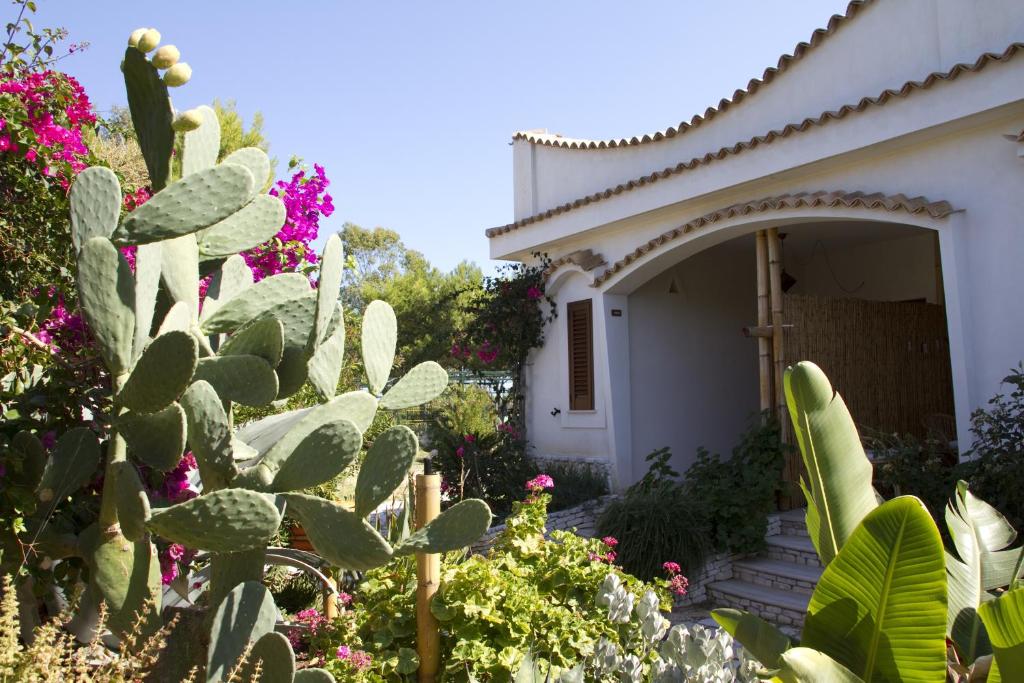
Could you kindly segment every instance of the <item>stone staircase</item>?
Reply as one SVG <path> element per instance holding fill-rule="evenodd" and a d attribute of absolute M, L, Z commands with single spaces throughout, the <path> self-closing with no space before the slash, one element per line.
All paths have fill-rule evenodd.
<path fill-rule="evenodd" d="M 729 606 L 752 612 L 792 634 L 798 633 L 801 628 L 810 597 L 822 571 L 816 552 L 807 534 L 804 519 L 805 511 L 801 509 L 778 513 L 778 525 L 772 524 L 766 537 L 766 551 L 757 557 L 732 561 L 732 579 L 711 582 L 707 587 L 709 600 L 716 606 Z"/>

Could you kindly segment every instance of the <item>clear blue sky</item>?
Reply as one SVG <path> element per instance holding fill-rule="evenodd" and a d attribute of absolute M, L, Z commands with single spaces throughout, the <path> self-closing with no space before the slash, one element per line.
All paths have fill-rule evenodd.
<path fill-rule="evenodd" d="M 511 134 L 518 129 L 542 128 L 579 138 L 626 137 L 671 127 L 731 95 L 845 7 L 847 0 L 696 0 L 612 2 L 606 0 L 374 2 L 196 0 L 126 1 L 40 0 L 37 24 L 67 27 L 72 41 L 89 40 L 92 48 L 61 63 L 64 69 L 79 78 L 99 110 L 126 102 L 118 67 L 130 31 L 140 26 L 156 27 L 194 69 L 191 83 L 172 92 L 177 109 L 185 109 L 217 99 L 234 99 L 247 122 L 257 109 L 265 114 L 265 132 L 282 167 L 293 153 L 326 167 L 337 211 L 321 228 L 322 237 L 349 220 L 365 227 L 383 226 L 397 230 L 406 243 L 446 270 L 465 258 L 490 269 L 484 229 L 512 219 Z"/>

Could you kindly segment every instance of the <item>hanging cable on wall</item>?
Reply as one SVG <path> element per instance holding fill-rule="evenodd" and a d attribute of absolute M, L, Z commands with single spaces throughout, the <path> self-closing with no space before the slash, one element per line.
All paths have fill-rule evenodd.
<path fill-rule="evenodd" d="M 810 257 L 806 261 L 802 262 L 797 258 L 797 263 L 802 269 L 812 263 L 820 247 L 827 268 L 834 282 L 839 289 L 847 294 L 854 294 L 860 290 L 865 286 L 866 281 L 862 280 L 858 285 L 852 288 L 848 288 L 841 282 L 832 265 L 829 256 L 827 248 L 822 240 L 818 238 L 813 245 Z"/>

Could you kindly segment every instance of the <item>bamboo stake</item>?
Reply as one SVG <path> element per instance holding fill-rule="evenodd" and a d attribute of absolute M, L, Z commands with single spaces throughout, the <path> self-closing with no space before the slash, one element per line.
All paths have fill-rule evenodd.
<path fill-rule="evenodd" d="M 338 616 L 337 595 L 337 582 L 333 576 L 327 576 L 328 586 L 323 590 L 324 611 L 324 615 L 329 622 L 333 622 Z"/>
<path fill-rule="evenodd" d="M 434 683 L 439 669 L 440 651 L 440 641 L 439 624 L 430 609 L 431 599 L 438 590 L 440 575 L 440 554 L 416 553 L 417 563 L 417 648 L 420 661 L 418 672 L 418 683 Z M 431 460 L 427 458 L 424 462 L 424 474 L 416 475 L 416 529 L 421 528 L 440 515 L 440 476 L 432 472 Z"/>
<path fill-rule="evenodd" d="M 771 323 L 773 327 L 772 346 L 772 351 L 775 367 L 774 377 L 775 401 L 780 421 L 785 424 L 786 407 L 783 380 L 785 368 L 785 363 L 783 343 L 783 296 L 781 284 L 781 276 L 782 266 L 780 256 L 780 242 L 777 228 L 768 229 L 767 240 L 769 267 L 771 311 Z"/>
<path fill-rule="evenodd" d="M 767 238 L 764 230 L 759 230 L 756 235 L 757 283 L 757 301 L 758 329 L 763 330 L 769 330 L 769 291 Z M 772 368 L 771 343 L 767 335 L 758 334 L 759 375 L 760 395 L 760 408 L 762 412 L 769 412 L 773 411 L 772 388 Z"/>

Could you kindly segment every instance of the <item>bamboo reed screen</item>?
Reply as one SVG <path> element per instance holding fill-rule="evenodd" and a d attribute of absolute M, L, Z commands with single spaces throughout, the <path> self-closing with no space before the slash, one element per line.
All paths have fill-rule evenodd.
<path fill-rule="evenodd" d="M 785 295 L 785 322 L 794 326 L 785 331 L 785 352 L 787 361 L 810 360 L 819 365 L 829 377 L 834 387 L 843 397 L 857 425 L 891 433 L 909 433 L 921 437 L 928 436 L 928 427 L 937 417 L 954 414 L 952 383 L 945 309 L 938 305 L 917 302 L 905 303 L 793 295 Z"/>

